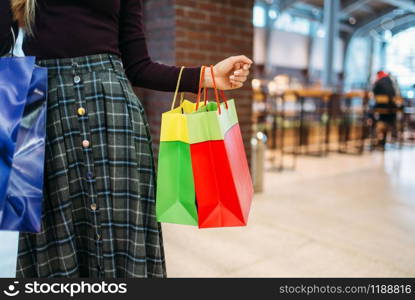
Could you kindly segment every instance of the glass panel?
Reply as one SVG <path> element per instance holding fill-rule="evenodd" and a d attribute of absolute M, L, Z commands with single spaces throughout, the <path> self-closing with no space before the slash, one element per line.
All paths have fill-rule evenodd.
<path fill-rule="evenodd" d="M 370 39 L 362 37 L 353 38 L 350 45 L 349 44 L 350 49 L 347 60 L 346 66 L 346 75 L 345 86 L 346 90 L 361 89 L 366 89 L 367 87 L 368 74 L 367 71 L 369 68 L 369 56 L 368 58 L 370 43 Z"/>
<path fill-rule="evenodd" d="M 275 22 L 274 24 L 275 28 L 281 30 L 285 31 L 298 33 L 306 35 L 310 35 L 310 21 L 304 18 L 299 17 L 291 15 L 287 13 L 282 13 Z"/>
<path fill-rule="evenodd" d="M 253 15 L 253 23 L 255 27 L 265 27 L 266 25 L 266 13 L 265 8 L 261 5 L 257 4 L 254 6 Z"/>
<path fill-rule="evenodd" d="M 410 89 L 411 86 L 415 84 L 415 27 L 414 27 L 397 34 L 391 38 L 391 40 L 387 47 L 386 52 L 387 57 L 386 62 L 386 68 L 388 72 L 392 73 L 393 76 L 397 78 L 399 84 L 403 91 Z"/>

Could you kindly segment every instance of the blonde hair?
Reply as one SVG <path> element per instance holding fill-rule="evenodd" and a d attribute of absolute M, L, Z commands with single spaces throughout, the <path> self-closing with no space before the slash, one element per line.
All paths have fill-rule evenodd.
<path fill-rule="evenodd" d="M 37 0 L 12 0 L 11 2 L 12 12 L 13 10 L 14 19 L 18 22 L 21 27 L 24 27 L 25 30 L 28 35 L 33 35 L 33 29 L 35 17 L 36 1 Z"/>

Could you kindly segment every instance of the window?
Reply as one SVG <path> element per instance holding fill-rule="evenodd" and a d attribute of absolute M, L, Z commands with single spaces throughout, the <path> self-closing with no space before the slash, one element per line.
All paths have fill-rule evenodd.
<path fill-rule="evenodd" d="M 276 29 L 285 31 L 294 32 L 306 35 L 310 35 L 310 21 L 304 18 L 299 17 L 291 15 L 287 13 L 282 13 L 275 22 L 274 26 L 275 26 Z"/>
<path fill-rule="evenodd" d="M 397 34 L 391 38 L 390 42 L 386 49 L 386 63 L 387 61 L 386 67 L 387 71 L 397 78 L 398 82 L 400 86 L 403 90 L 408 90 L 411 86 L 415 84 L 415 27 L 413 27 Z"/>
<path fill-rule="evenodd" d="M 253 13 L 253 23 L 255 27 L 267 27 L 267 20 L 274 25 L 274 28 L 279 30 L 298 33 L 306 35 L 310 35 L 310 29 L 311 25 L 309 20 L 301 17 L 294 16 L 288 13 L 284 13 L 280 14 L 275 8 L 271 8 L 268 12 L 265 4 L 258 1 L 254 6 Z"/>
<path fill-rule="evenodd" d="M 253 23 L 255 27 L 265 27 L 266 25 L 266 11 L 265 7 L 259 4 L 257 4 L 254 6 L 253 15 Z"/>
<path fill-rule="evenodd" d="M 367 71 L 370 67 L 369 60 L 370 40 L 366 37 L 356 37 L 351 40 L 349 47 L 349 51 L 346 63 L 345 70 L 346 75 L 345 84 L 345 90 L 362 89 L 366 89 L 368 85 L 368 75 Z"/>

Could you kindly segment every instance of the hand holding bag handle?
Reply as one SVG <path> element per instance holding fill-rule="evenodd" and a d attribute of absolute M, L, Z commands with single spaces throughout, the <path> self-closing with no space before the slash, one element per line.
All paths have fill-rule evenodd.
<path fill-rule="evenodd" d="M 228 104 L 227 102 L 228 100 L 222 90 L 218 91 L 214 74 L 214 68 L 212 64 L 209 68 L 210 68 L 212 79 L 215 95 L 215 99 L 217 103 L 218 107 L 219 114 L 221 114 L 220 100 L 220 96 L 221 97 L 225 104 L 227 110 L 228 108 Z M 205 77 L 205 72 L 207 67 L 203 66 L 201 70 L 201 74 L 200 78 L 198 96 L 197 95 L 196 112 L 198 109 L 200 104 L 202 87 Z M 205 87 L 204 92 L 204 103 L 206 106 L 207 102 L 207 90 Z"/>
<path fill-rule="evenodd" d="M 204 104 L 206 107 L 207 103 L 208 89 L 202 87 L 205 77 L 206 66 L 202 66 L 201 71 L 201 73 L 199 85 L 199 89 L 197 99 L 196 107 L 195 111 L 197 111 L 199 108 L 201 97 L 202 90 L 203 88 L 204 98 Z"/>
<path fill-rule="evenodd" d="M 218 104 L 219 109 L 219 113 L 221 113 L 220 107 L 220 103 L 219 96 L 220 94 L 220 96 L 224 102 L 227 110 L 228 110 L 228 106 L 227 99 L 223 90 L 218 91 L 216 84 L 216 82 L 214 72 L 214 66 L 212 65 L 211 64 L 210 68 L 212 79 L 213 85 L 214 87 L 216 100 Z"/>

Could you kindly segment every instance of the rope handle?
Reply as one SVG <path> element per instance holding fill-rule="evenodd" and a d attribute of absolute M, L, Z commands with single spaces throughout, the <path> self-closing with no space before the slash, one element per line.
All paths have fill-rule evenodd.
<path fill-rule="evenodd" d="M 207 105 L 208 93 L 208 89 L 206 88 L 204 88 L 204 105 L 206 106 Z"/>
<path fill-rule="evenodd" d="M 13 27 L 10 27 L 12 39 L 13 39 L 12 45 L 8 53 L 4 54 L 7 56 L 9 56 L 14 57 L 15 55 L 14 56 L 14 51 L 16 46 L 17 38 L 15 33 Z"/>
<path fill-rule="evenodd" d="M 223 90 L 218 90 L 217 88 L 216 81 L 214 73 L 214 67 L 212 64 L 209 68 L 211 73 L 214 91 L 215 93 L 215 99 L 217 103 L 218 107 L 219 114 L 221 114 L 220 97 L 224 102 L 227 110 L 228 108 L 228 100 Z M 199 89 L 197 99 L 196 110 L 198 110 L 200 104 L 202 87 L 205 77 L 205 72 L 208 67 L 204 66 L 202 66 L 201 71 L 201 73 L 199 85 Z M 204 88 L 204 103 L 206 106 L 207 102 L 207 88 Z"/>
<path fill-rule="evenodd" d="M 220 97 L 224 101 L 226 109 L 228 110 L 228 100 L 223 90 L 218 90 L 216 85 L 216 81 L 214 73 L 214 67 L 212 64 L 210 67 L 212 79 L 213 84 L 215 93 L 216 102 L 218 103 L 218 107 L 219 113 L 221 113 L 220 102 Z"/>
<path fill-rule="evenodd" d="M 216 84 L 216 79 L 215 81 L 213 66 L 210 67 L 210 68 L 212 79 L 214 90 L 215 95 L 215 99 L 217 103 L 218 107 L 218 111 L 220 115 L 221 113 L 220 101 L 218 92 Z"/>
<path fill-rule="evenodd" d="M 199 84 L 198 93 L 197 97 L 196 108 L 195 110 L 197 111 L 199 108 L 201 97 L 202 86 L 204 81 L 205 75 L 205 71 L 206 67 L 204 66 L 201 67 L 201 68 Z M 206 97 L 206 93 L 205 91 L 205 95 Z M 206 92 L 206 89 L 205 90 Z"/>
<path fill-rule="evenodd" d="M 180 70 L 177 83 L 176 88 L 174 95 L 173 101 L 171 106 L 171 110 L 173 110 L 175 106 L 177 97 L 179 90 L 180 85 L 183 72 L 183 71 L 185 68 L 183 65 Z M 183 102 L 183 98 L 184 96 L 182 92 L 181 103 Z"/>
<path fill-rule="evenodd" d="M 203 88 L 204 99 L 204 103 L 205 107 L 207 105 L 208 95 L 208 89 L 202 87 L 204 82 L 206 66 L 202 66 L 201 71 L 199 86 L 198 96 L 196 106 L 196 112 L 199 108 L 201 97 L 201 91 Z"/>

